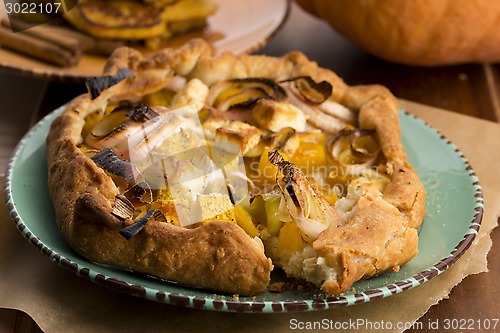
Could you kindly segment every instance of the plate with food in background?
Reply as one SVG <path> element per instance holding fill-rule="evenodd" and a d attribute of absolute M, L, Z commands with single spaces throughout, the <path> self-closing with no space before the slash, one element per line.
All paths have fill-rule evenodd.
<path fill-rule="evenodd" d="M 80 81 L 88 77 L 100 75 L 107 58 L 116 47 L 124 45 L 132 45 L 147 54 L 152 54 L 164 47 L 178 47 L 193 38 L 202 38 L 209 42 L 217 55 L 227 50 L 238 54 L 253 52 L 266 44 L 267 40 L 280 28 L 287 17 L 290 5 L 288 0 L 270 1 L 260 0 L 256 1 L 192 0 L 169 1 L 128 0 L 125 8 L 121 2 L 104 1 L 112 7 L 103 10 L 101 1 L 91 0 L 81 1 L 64 15 L 64 19 L 59 17 L 37 26 L 27 28 L 25 18 L 18 16 L 14 18 L 14 12 L 22 11 L 6 6 L 0 7 L 0 15 L 2 22 L 0 29 L 0 68 L 10 72 L 58 81 Z M 130 8 L 136 8 L 136 12 L 150 19 L 133 20 L 130 26 Z M 110 21 L 109 13 L 114 13 L 114 19 Z M 153 12 L 160 13 L 151 18 Z M 106 25 L 100 24 L 104 20 Z"/>

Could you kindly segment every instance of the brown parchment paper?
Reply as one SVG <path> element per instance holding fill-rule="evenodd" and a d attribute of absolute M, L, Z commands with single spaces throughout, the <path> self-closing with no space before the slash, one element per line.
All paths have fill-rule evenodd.
<path fill-rule="evenodd" d="M 491 166 L 500 164 L 500 149 L 494 149 L 500 141 L 500 125 L 408 102 L 401 101 L 402 107 L 422 118 L 438 129 L 457 145 L 469 160 L 482 183 L 485 205 L 483 223 L 476 241 L 460 260 L 441 275 L 418 287 L 384 299 L 340 309 L 304 313 L 278 314 L 248 314 L 226 313 L 188 309 L 157 303 L 117 293 L 89 282 L 52 263 L 24 239 L 8 216 L 3 199 L 0 208 L 0 307 L 22 310 L 30 315 L 45 332 L 157 332 L 161 331 L 178 332 L 233 332 L 240 331 L 269 332 L 291 332 L 293 322 L 320 322 L 331 320 L 342 322 L 355 321 L 360 318 L 372 322 L 415 322 L 434 304 L 447 296 L 452 288 L 468 275 L 487 271 L 486 257 L 491 245 L 490 232 L 497 225 L 500 203 L 500 180 Z M 376 330 L 380 332 L 403 332 L 395 330 Z M 374 331 L 357 328 L 356 332 Z M 351 332 L 355 330 L 345 329 L 338 332 Z"/>

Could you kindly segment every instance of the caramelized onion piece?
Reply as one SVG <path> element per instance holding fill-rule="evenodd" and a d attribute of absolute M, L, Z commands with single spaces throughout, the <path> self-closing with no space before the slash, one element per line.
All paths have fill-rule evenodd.
<path fill-rule="evenodd" d="M 141 124 L 131 121 L 126 121 L 121 123 L 116 127 L 109 133 L 103 137 L 99 137 L 95 134 L 99 131 L 92 132 L 88 135 L 85 142 L 90 146 L 97 149 L 113 148 L 122 142 L 127 140 L 128 137 L 137 132 L 141 130 Z"/>
<path fill-rule="evenodd" d="M 127 68 L 121 68 L 114 76 L 108 75 L 93 77 L 86 79 L 86 85 L 88 90 L 91 95 L 91 98 L 94 99 L 98 97 L 104 90 L 118 83 L 128 77 L 133 76 L 133 72 Z"/>
<path fill-rule="evenodd" d="M 314 104 L 320 104 L 327 100 L 331 95 L 333 90 L 332 86 L 329 82 L 325 81 L 316 82 L 309 76 L 298 76 L 300 77 L 291 78 L 280 82 L 293 82 L 293 92 L 300 96 L 304 101 Z"/>
<path fill-rule="evenodd" d="M 87 144 L 92 147 L 99 149 L 109 148 L 113 147 L 125 139 L 132 133 L 140 129 L 141 127 L 140 123 L 144 122 L 159 115 L 158 113 L 143 104 L 134 105 L 129 103 L 126 103 L 118 106 L 96 123 L 85 139 Z"/>
<path fill-rule="evenodd" d="M 139 233 L 144 227 L 146 224 L 156 212 L 156 210 L 149 210 L 145 215 L 138 219 L 132 224 L 124 228 L 119 232 L 121 236 L 128 240 Z"/>
<path fill-rule="evenodd" d="M 350 124 L 357 124 L 357 117 L 356 113 L 343 105 L 334 101 L 330 100 L 326 100 L 317 107 L 323 112 Z"/>
<path fill-rule="evenodd" d="M 332 85 L 328 81 L 315 82 L 310 76 L 301 76 L 285 80 L 280 82 L 281 86 L 288 92 L 289 102 L 301 110 L 306 116 L 309 123 L 313 126 L 329 133 L 336 133 L 342 129 L 348 124 L 356 124 L 357 118 L 355 112 L 344 106 L 330 99 L 333 89 Z"/>
<path fill-rule="evenodd" d="M 210 92 L 207 98 L 207 104 L 221 110 L 225 111 L 231 109 L 252 107 L 258 99 L 270 99 L 280 101 L 286 98 L 287 94 L 283 88 L 273 80 L 265 78 L 243 78 L 241 79 L 234 79 L 222 81 L 211 87 Z"/>
<path fill-rule="evenodd" d="M 230 97 L 226 100 L 218 104 L 217 109 L 227 110 L 252 108 L 259 99 L 267 99 L 271 97 L 264 92 L 259 89 L 245 89 L 239 93 L 234 95 Z"/>
<path fill-rule="evenodd" d="M 356 131 L 350 135 L 350 147 L 351 153 L 355 156 L 359 158 L 372 157 L 376 157 L 380 150 L 380 146 L 374 135 L 376 131 L 372 130 L 361 129 Z"/>
<path fill-rule="evenodd" d="M 133 165 L 129 162 L 121 159 L 109 148 L 105 148 L 91 158 L 98 166 L 107 171 L 122 178 L 130 185 L 135 183 L 135 175 L 138 174 L 134 169 Z"/>
<path fill-rule="evenodd" d="M 261 156 L 263 152 L 266 147 L 273 151 L 275 149 L 286 153 L 289 155 L 292 155 L 298 147 L 300 143 L 298 139 L 294 141 L 290 140 L 295 136 L 296 132 L 295 128 L 289 127 L 283 127 L 280 131 L 275 133 L 273 132 L 262 138 L 256 146 L 252 147 L 249 151 L 244 154 L 245 157 L 256 157 Z"/>
<path fill-rule="evenodd" d="M 329 146 L 329 151 L 331 155 L 340 165 L 346 169 L 347 173 L 353 175 L 358 174 L 364 169 L 373 165 L 380 151 L 380 146 L 375 136 L 375 131 L 370 129 L 345 129 L 341 131 L 334 137 Z"/>
<path fill-rule="evenodd" d="M 282 81 L 282 86 L 286 89 L 291 92 L 288 96 L 289 98 L 289 102 L 301 110 L 307 118 L 307 122 L 317 128 L 329 133 L 336 133 L 346 127 L 346 121 L 331 115 L 321 109 L 321 104 L 319 105 L 313 104 L 305 100 L 295 88 L 293 83 L 289 81 Z"/>
<path fill-rule="evenodd" d="M 127 220 L 132 219 L 134 214 L 135 208 L 134 206 L 125 196 L 121 195 L 117 195 L 115 198 L 115 202 L 111 212 L 111 214 L 115 216 L 121 220 Z"/>
<path fill-rule="evenodd" d="M 167 218 L 164 213 L 160 210 L 156 210 L 156 211 L 153 215 L 154 220 L 160 222 L 169 223 L 168 219 Z"/>
<path fill-rule="evenodd" d="M 102 139 L 113 135 L 123 130 L 128 126 L 127 121 L 131 122 L 128 115 L 130 106 L 128 105 L 123 105 L 116 108 L 107 115 L 103 117 L 100 121 L 98 121 L 92 129 L 90 135 L 97 139 Z"/>
<path fill-rule="evenodd" d="M 299 206 L 300 204 L 298 200 L 293 187 L 293 183 L 290 181 L 288 181 L 285 186 L 285 188 L 287 192 L 295 206 Z"/>
<path fill-rule="evenodd" d="M 283 156 L 276 150 L 268 152 L 269 161 L 278 168 L 278 170 L 283 176 L 280 181 L 277 176 L 277 181 L 282 196 L 291 218 L 294 220 L 301 231 L 303 239 L 308 242 L 313 242 L 318 236 L 322 232 L 330 226 L 338 226 L 344 223 L 342 219 L 318 190 L 309 181 L 297 166 L 288 161 L 284 160 Z"/>
<path fill-rule="evenodd" d="M 291 138 L 296 134 L 296 130 L 293 128 L 289 127 L 285 127 L 278 132 L 276 133 L 272 136 L 272 140 L 271 149 L 282 150 Z"/>
<path fill-rule="evenodd" d="M 151 108 L 144 104 L 140 103 L 136 105 L 131 107 L 131 109 L 127 114 L 128 117 L 137 122 L 145 122 L 159 116 L 159 114 Z"/>
<path fill-rule="evenodd" d="M 153 201 L 153 192 L 149 184 L 145 182 L 140 182 L 134 186 L 124 193 L 124 195 L 135 207 L 139 207 L 147 204 L 151 204 Z"/>

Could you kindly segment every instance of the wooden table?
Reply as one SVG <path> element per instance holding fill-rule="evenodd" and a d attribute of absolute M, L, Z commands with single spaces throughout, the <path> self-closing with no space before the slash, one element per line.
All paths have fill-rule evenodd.
<path fill-rule="evenodd" d="M 310 16 L 293 5 L 289 19 L 283 27 L 259 53 L 279 56 L 291 50 L 300 50 L 324 67 L 330 68 L 336 72 L 350 84 L 368 84 L 375 83 L 385 85 L 398 97 L 493 121 L 500 122 L 500 65 L 490 64 L 473 64 L 434 68 L 419 68 L 389 63 L 375 58 L 344 39 L 336 33 L 326 24 Z M 438 319 L 490 319 L 499 317 L 498 305 L 496 299 L 500 294 L 499 280 L 500 276 L 500 230 L 496 229 L 491 235 L 493 243 L 488 259 L 490 272 L 468 277 L 451 291 L 450 297 L 430 309 L 420 321 L 424 323 Z M 66 102 L 73 96 L 85 91 L 83 85 L 50 82 L 36 111 L 38 117 Z M 13 310 L 0 310 L 0 332 L 40 332 L 39 328 L 30 317 L 21 312 Z M 415 329 L 406 332 L 417 332 Z"/>

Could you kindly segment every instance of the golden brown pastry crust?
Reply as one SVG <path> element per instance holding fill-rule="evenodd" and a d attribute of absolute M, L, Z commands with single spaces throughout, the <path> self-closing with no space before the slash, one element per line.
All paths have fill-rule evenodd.
<path fill-rule="evenodd" d="M 264 254 L 263 249 L 238 226 L 230 223 L 212 222 L 193 229 L 189 229 L 158 222 L 148 223 L 143 230 L 128 241 L 117 233 L 132 222 L 119 220 L 110 213 L 119 191 L 110 177 L 76 146 L 82 142 L 81 133 L 86 115 L 102 106 L 108 99 L 115 100 L 143 95 L 163 85 L 174 72 L 189 78 L 196 77 L 209 85 L 222 80 L 247 77 L 266 77 L 279 80 L 302 75 L 330 82 L 334 88 L 332 99 L 358 112 L 361 127 L 375 129 L 380 139 L 383 152 L 392 168 L 390 183 L 381 197 L 363 196 L 359 201 L 356 211 L 341 228 L 330 228 L 323 232 L 314 243 L 314 250 L 341 273 L 326 281 L 322 288 L 331 295 L 347 290 L 355 281 L 398 267 L 417 254 L 417 231 L 425 212 L 425 192 L 416 173 L 408 162 L 400 138 L 396 98 L 382 86 L 349 87 L 333 72 L 320 68 L 299 52 L 293 52 L 281 58 L 262 56 L 224 54 L 216 58 L 211 58 L 211 49 L 203 42 L 195 40 L 178 50 L 166 49 L 147 59 L 135 50 L 124 48 L 116 50 L 105 67 L 106 74 L 115 74 L 120 68 L 127 67 L 134 71 L 135 77 L 127 79 L 108 89 L 93 101 L 87 93 L 74 99 L 53 123 L 47 138 L 48 182 L 59 228 L 68 244 L 84 257 L 97 262 L 114 265 L 186 284 L 244 295 L 252 295 L 263 291 L 268 285 L 272 263 Z M 356 261 L 360 258 L 369 258 L 362 266 Z M 373 247 L 380 249 L 374 252 Z"/>
<path fill-rule="evenodd" d="M 379 138 L 382 151 L 391 169 L 389 173 L 391 178 L 381 197 L 369 191 L 360 197 L 354 212 L 342 227 L 326 229 L 313 244 L 314 251 L 326 259 L 327 263 L 340 269 L 337 278 L 325 282 L 322 287 L 328 294 L 337 294 L 347 290 L 358 280 L 380 274 L 389 270 L 399 270 L 399 266 L 411 260 L 418 252 L 418 230 L 424 218 L 426 206 L 426 192 L 416 172 L 408 161 L 401 139 L 396 98 L 383 86 L 372 85 L 348 87 L 342 97 L 342 103 L 351 108 L 359 110 L 359 127 L 375 129 Z"/>

